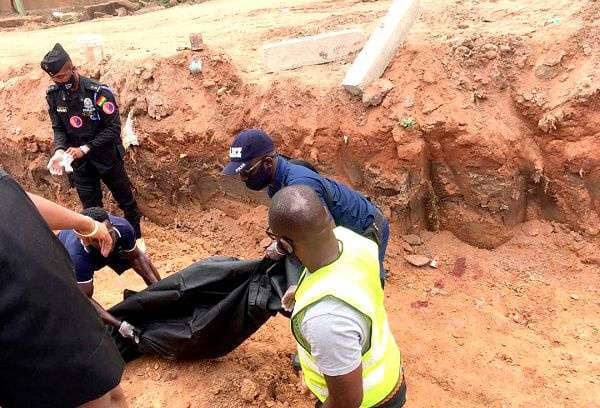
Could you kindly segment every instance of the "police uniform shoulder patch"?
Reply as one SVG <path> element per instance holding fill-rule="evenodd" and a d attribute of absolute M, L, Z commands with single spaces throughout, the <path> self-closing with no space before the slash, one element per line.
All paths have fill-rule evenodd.
<path fill-rule="evenodd" d="M 115 105 L 111 102 L 106 102 L 102 107 L 103 112 L 108 115 L 112 115 L 115 111 L 116 109 Z"/>
<path fill-rule="evenodd" d="M 83 125 L 83 121 L 81 117 L 77 116 L 71 116 L 69 120 L 70 124 L 73 128 L 78 129 L 82 127 Z"/>

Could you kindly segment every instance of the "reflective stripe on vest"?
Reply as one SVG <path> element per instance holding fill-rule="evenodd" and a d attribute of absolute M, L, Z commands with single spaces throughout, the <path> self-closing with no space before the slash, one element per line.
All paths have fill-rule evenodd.
<path fill-rule="evenodd" d="M 295 295 L 296 301 L 291 322 L 294 335 L 297 343 L 298 353 L 306 384 L 311 391 L 323 402 L 329 397 L 326 382 L 310 352 L 310 345 L 302 335 L 300 326 L 308 309 L 316 303 L 328 297 L 333 297 L 345 303 L 363 315 L 370 324 L 370 332 L 362 352 L 363 399 L 361 407 L 372 407 L 385 399 L 394 389 L 399 379 L 402 364 L 400 352 L 389 327 L 383 302 L 384 298 L 379 276 L 378 248 L 375 243 L 343 227 L 336 227 L 334 231 L 337 238 L 342 244 L 342 252 L 339 258 L 334 262 L 308 276 L 303 276 Z"/>

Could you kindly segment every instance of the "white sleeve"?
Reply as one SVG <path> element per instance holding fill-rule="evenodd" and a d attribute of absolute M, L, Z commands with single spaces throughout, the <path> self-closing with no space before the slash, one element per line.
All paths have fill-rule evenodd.
<path fill-rule="evenodd" d="M 344 305 L 344 313 L 339 313 L 339 306 L 333 313 L 319 314 L 306 318 L 301 325 L 302 334 L 311 347 L 311 354 L 314 358 L 318 368 L 325 376 L 338 376 L 347 374 L 355 370 L 361 364 L 363 344 L 366 336 L 366 325 L 360 320 L 364 320 L 360 314 L 349 307 Z"/>

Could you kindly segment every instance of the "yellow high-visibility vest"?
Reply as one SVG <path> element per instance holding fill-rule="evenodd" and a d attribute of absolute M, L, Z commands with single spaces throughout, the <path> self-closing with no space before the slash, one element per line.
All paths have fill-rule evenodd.
<path fill-rule="evenodd" d="M 314 304 L 327 297 L 332 297 L 341 301 L 352 307 L 364 316 L 369 324 L 370 335 L 362 353 L 363 399 L 361 407 L 372 407 L 383 401 L 396 387 L 402 368 L 402 360 L 400 351 L 391 332 L 384 307 L 384 297 L 379 274 L 378 247 L 374 242 L 343 227 L 335 227 L 334 233 L 342 245 L 342 252 L 337 260 L 309 275 L 303 274 L 295 294 L 295 305 L 291 321 L 293 333 L 296 339 L 299 358 L 306 385 L 320 401 L 324 401 L 329 397 L 325 378 L 319 370 L 311 353 L 310 346 L 301 334 L 301 325 L 307 310 Z"/>

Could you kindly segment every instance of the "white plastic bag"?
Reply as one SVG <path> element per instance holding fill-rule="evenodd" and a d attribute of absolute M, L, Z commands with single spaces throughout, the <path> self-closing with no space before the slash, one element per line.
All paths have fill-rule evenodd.
<path fill-rule="evenodd" d="M 128 114 L 127 119 L 125 125 L 123 129 L 123 145 L 125 149 L 132 145 L 139 146 L 139 140 L 134 128 L 133 109 L 131 109 Z"/>

